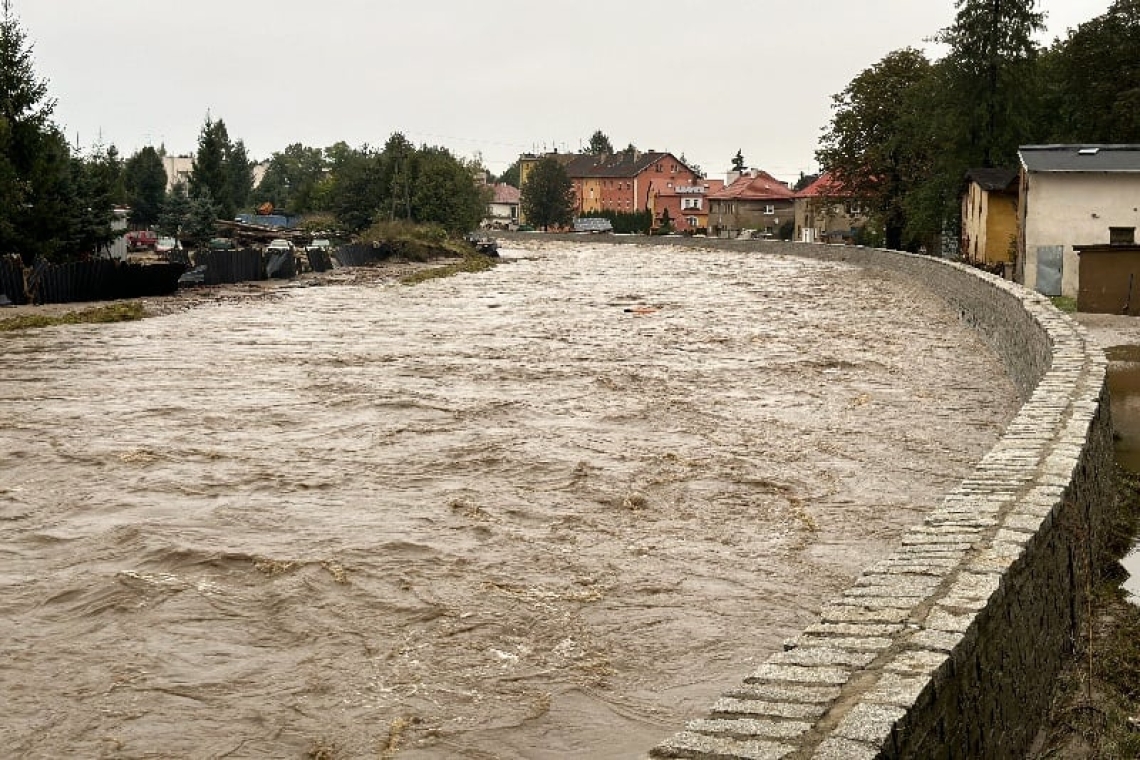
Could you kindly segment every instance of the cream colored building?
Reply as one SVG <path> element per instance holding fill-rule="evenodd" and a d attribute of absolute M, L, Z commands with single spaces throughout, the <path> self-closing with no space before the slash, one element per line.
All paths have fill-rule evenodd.
<path fill-rule="evenodd" d="M 795 223 L 793 240 L 810 243 L 854 243 L 866 223 L 864 207 L 845 187 L 828 172 L 823 174 L 795 195 Z"/>
<path fill-rule="evenodd" d="M 1021 165 L 1020 194 L 1018 215 L 1020 224 L 1017 252 L 1016 279 L 1027 287 L 1047 295 L 1077 296 L 1079 289 L 1079 259 L 1073 245 L 1107 244 L 1127 239 L 1140 225 L 1140 145 L 1046 145 L 1042 146 L 1023 146 L 1019 151 Z"/>
<path fill-rule="evenodd" d="M 188 155 L 180 156 L 165 155 L 162 159 L 167 178 L 167 185 L 166 189 L 169 193 L 177 183 L 182 183 L 188 187 L 189 183 L 189 178 L 193 171 L 193 157 Z"/>

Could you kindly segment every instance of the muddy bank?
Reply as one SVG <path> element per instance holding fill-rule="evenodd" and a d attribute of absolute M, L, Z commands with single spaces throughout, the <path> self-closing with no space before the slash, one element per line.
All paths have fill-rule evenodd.
<path fill-rule="evenodd" d="M 842 264 L 725 252 L 580 244 L 503 248 L 510 266 L 407 288 L 385 282 L 278 288 L 266 297 L 211 298 L 142 322 L 50 328 L 6 336 L 0 369 L 0 522 L 5 532 L 0 590 L 0 686 L 7 696 L 4 744 L 22 756 L 300 756 L 323 747 L 334 757 L 639 757 L 818 616 L 818 606 L 894 545 L 989 448 L 1016 407 L 1016 397 L 988 349 L 933 297 L 913 284 Z"/>

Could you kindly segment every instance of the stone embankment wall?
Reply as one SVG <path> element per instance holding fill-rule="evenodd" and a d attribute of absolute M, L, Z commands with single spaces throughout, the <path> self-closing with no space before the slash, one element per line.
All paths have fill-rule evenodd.
<path fill-rule="evenodd" d="M 785 243 L 695 240 L 679 243 L 826 258 L 905 273 L 956 308 L 962 319 L 989 339 L 1022 394 L 1024 403 L 998 443 L 920 526 L 910 529 L 893 555 L 865 570 L 850 588 L 824 606 L 819 620 L 715 702 L 706 718 L 693 721 L 649 752 L 652 758 L 818 758 L 823 759 L 1024 757 L 1045 715 L 1057 671 L 1081 634 L 1096 556 L 1103 548 L 1103 518 L 1113 496 L 1112 433 L 1107 401 L 1105 359 L 1080 326 L 1056 310 L 1046 298 L 977 270 L 929 257 L 862 248 Z"/>
<path fill-rule="evenodd" d="M 924 522 L 906 533 L 894 554 L 867 569 L 844 593 L 824 606 L 819 620 L 715 702 L 706 718 L 695 720 L 651 750 L 651 758 L 863 760 L 873 758 L 1011 758 L 1024 756 L 1042 723 L 1058 670 L 1082 632 L 1090 583 L 1105 539 L 1102 526 L 1113 495 L 1112 431 L 1106 392 L 1106 360 L 1080 327 L 1037 294 L 974 269 L 933 258 L 865 248 L 769 242 L 669 238 L 669 244 L 818 257 L 904 273 L 955 307 L 962 319 L 990 341 L 1022 395 L 1023 405 L 997 444 Z M 606 242 L 643 242 L 648 239 L 606 237 Z"/>

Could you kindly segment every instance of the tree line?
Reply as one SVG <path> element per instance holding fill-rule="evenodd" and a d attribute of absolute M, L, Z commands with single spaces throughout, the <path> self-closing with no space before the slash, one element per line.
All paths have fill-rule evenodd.
<path fill-rule="evenodd" d="M 1034 0 L 957 0 L 955 20 L 933 38 L 948 50 L 943 58 L 933 61 L 913 46 L 892 52 L 854 78 L 843 91 L 833 97 L 833 116 L 821 139 L 816 159 L 868 207 L 882 245 L 915 251 L 941 235 L 958 236 L 959 200 L 968 169 L 987 167 L 1017 168 L 1020 145 L 1059 143 L 1140 143 L 1140 0 L 1115 0 L 1105 13 L 1086 22 L 1042 48 L 1032 38 L 1044 29 L 1044 17 Z"/>
<path fill-rule="evenodd" d="M 2 1 L 0 23 L 0 190 L 0 254 L 19 253 L 28 264 L 38 258 L 57 261 L 96 255 L 121 234 L 113 229 L 116 207 L 130 207 L 130 224 L 137 228 L 155 228 L 195 246 L 215 234 L 216 222 L 265 204 L 288 215 L 315 214 L 326 224 L 352 235 L 379 221 L 397 220 L 435 225 L 451 233 L 464 233 L 478 226 L 489 198 L 473 179 L 480 162 L 461 160 L 442 147 L 414 146 L 397 131 L 381 149 L 350 147 L 342 142 L 323 149 L 294 144 L 271 157 L 262 181 L 254 186 L 254 166 L 242 141 L 231 139 L 224 121 L 208 114 L 200 132 L 188 183 L 177 183 L 168 189 L 164 148 L 145 147 L 124 160 L 113 145 L 95 147 L 86 152 L 73 149 L 52 117 L 56 103 L 35 71 L 31 45 L 8 0 Z"/>

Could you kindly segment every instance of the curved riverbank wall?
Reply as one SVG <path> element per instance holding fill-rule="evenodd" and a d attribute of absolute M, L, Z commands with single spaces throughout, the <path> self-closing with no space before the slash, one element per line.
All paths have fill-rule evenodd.
<path fill-rule="evenodd" d="M 1090 586 L 1104 545 L 1104 520 L 1114 495 L 1114 471 L 1105 358 L 1080 327 L 1040 295 L 970 267 L 929 257 L 868 248 L 754 241 L 668 239 L 671 244 L 817 257 L 903 273 L 952 305 L 962 319 L 990 341 L 1022 395 L 1023 404 L 997 444 L 924 522 L 906 533 L 896 551 L 861 574 L 842 594 L 823 606 L 819 620 L 715 702 L 706 717 L 693 721 L 649 751 L 652 758 L 818 758 L 823 759 L 1020 757 L 1027 753 L 1043 721 L 1057 673 L 1083 632 Z"/>

